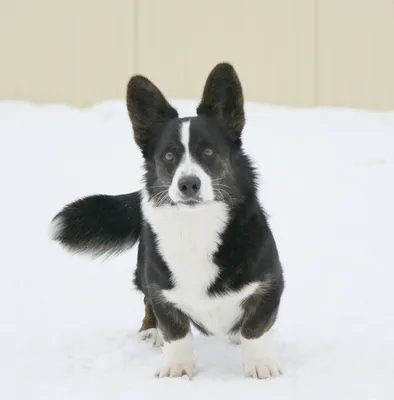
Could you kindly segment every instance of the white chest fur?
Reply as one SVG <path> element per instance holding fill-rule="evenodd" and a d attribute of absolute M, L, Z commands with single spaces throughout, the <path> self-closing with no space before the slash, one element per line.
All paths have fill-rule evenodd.
<path fill-rule="evenodd" d="M 207 289 L 217 276 L 219 271 L 212 258 L 220 242 L 220 235 L 225 228 L 228 218 L 227 206 L 222 203 L 213 203 L 196 207 L 192 209 L 184 206 L 165 206 L 157 208 L 144 201 L 143 206 L 144 216 L 151 225 L 158 239 L 158 250 L 172 272 L 175 288 L 162 292 L 166 299 L 174 304 L 192 318 L 214 334 L 226 334 L 241 315 L 241 302 L 258 288 L 258 282 L 244 287 L 241 291 L 221 297 L 211 298 L 207 296 Z"/>

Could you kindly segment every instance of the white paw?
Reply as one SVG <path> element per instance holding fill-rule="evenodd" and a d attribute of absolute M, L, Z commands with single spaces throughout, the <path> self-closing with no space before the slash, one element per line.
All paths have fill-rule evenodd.
<path fill-rule="evenodd" d="M 231 344 L 236 345 L 240 345 L 241 343 L 241 338 L 240 333 L 236 333 L 238 334 L 232 334 L 228 336 L 228 339 Z"/>
<path fill-rule="evenodd" d="M 157 371 L 156 376 L 161 377 L 179 377 L 186 376 L 192 378 L 195 371 L 195 358 L 193 350 L 193 345 L 191 333 L 189 332 L 184 338 L 164 343 L 163 352 L 163 363 L 161 368 Z"/>
<path fill-rule="evenodd" d="M 190 379 L 194 375 L 195 371 L 195 361 L 188 361 L 190 362 L 176 363 L 166 363 L 161 366 L 155 375 L 161 378 L 166 377 L 179 377 L 186 376 Z"/>
<path fill-rule="evenodd" d="M 255 339 L 247 339 L 241 336 L 241 340 L 243 353 L 243 361 L 245 376 L 260 379 L 274 378 L 281 375 L 280 367 L 267 335 L 264 335 Z"/>
<path fill-rule="evenodd" d="M 282 374 L 278 363 L 275 359 L 267 358 L 258 360 L 245 360 L 244 365 L 245 377 L 250 377 L 260 379 L 266 379 L 278 377 Z"/>
<path fill-rule="evenodd" d="M 152 344 L 155 347 L 159 347 L 163 346 L 164 341 L 163 340 L 159 330 L 155 328 L 152 328 L 138 332 L 138 337 L 140 341 L 144 341 L 149 340 Z"/>

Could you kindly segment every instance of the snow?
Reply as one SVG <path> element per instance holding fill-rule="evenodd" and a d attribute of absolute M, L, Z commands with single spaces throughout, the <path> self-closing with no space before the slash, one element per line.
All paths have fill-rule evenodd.
<path fill-rule="evenodd" d="M 282 377 L 267 381 L 254 381 L 243 377 L 240 348 L 217 339 L 195 336 L 198 374 L 191 380 L 158 379 L 153 376 L 160 359 L 160 350 L 138 341 L 136 334 L 143 316 L 142 298 L 131 285 L 136 255 L 135 249 L 105 262 L 69 254 L 47 238 L 48 224 L 55 213 L 65 204 L 81 196 L 97 193 L 126 193 L 140 188 L 141 157 L 134 142 L 123 100 L 99 104 L 89 109 L 79 110 L 60 105 L 37 105 L 15 102 L 0 103 L 1 225 L 2 254 L 0 288 L 0 398 L 9 400 L 128 399 L 216 398 L 220 394 L 227 398 L 302 399 L 393 399 L 394 349 L 393 231 L 394 221 L 394 113 L 339 109 L 294 109 L 248 104 L 244 145 L 260 170 L 260 197 L 269 215 L 283 263 L 287 285 L 273 338 L 284 372 Z M 173 101 L 183 116 L 195 113 L 195 101 Z"/>

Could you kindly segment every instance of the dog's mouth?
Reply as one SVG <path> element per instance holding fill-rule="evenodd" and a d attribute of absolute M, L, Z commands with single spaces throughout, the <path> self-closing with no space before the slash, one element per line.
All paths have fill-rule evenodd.
<path fill-rule="evenodd" d="M 158 207 L 166 205 L 175 206 L 180 206 L 193 208 L 199 205 L 206 204 L 209 202 L 204 202 L 203 200 L 198 198 L 184 199 L 176 201 L 171 200 L 168 196 L 166 200 L 167 201 L 156 201 L 154 206 Z"/>
<path fill-rule="evenodd" d="M 156 207 L 167 206 L 176 206 L 184 208 L 194 208 L 200 205 L 210 204 L 215 199 L 209 200 L 203 199 L 199 194 L 192 196 L 185 196 L 179 195 L 174 200 L 171 196 L 168 191 L 164 191 L 149 197 L 149 201 Z"/>
<path fill-rule="evenodd" d="M 184 205 L 187 206 L 191 206 L 191 207 L 195 206 L 199 204 L 203 204 L 204 203 L 201 199 L 195 198 L 191 198 L 193 199 L 188 199 L 182 200 L 174 204 Z"/>

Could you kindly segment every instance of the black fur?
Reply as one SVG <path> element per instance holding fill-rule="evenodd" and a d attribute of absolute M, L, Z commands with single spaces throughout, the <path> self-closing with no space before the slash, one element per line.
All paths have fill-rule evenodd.
<path fill-rule="evenodd" d="M 219 63 L 212 71 L 208 77 L 204 89 L 202 99 L 197 109 L 197 115 L 204 116 L 213 119 L 225 129 L 232 140 L 240 144 L 242 131 L 245 123 L 245 118 L 243 105 L 244 101 L 242 87 L 238 77 L 233 67 L 227 63 Z"/>
<path fill-rule="evenodd" d="M 142 218 L 140 204 L 140 195 L 138 191 L 133 193 L 113 196 L 107 195 L 96 195 L 85 197 L 69 204 L 62 209 L 53 219 L 54 226 L 58 228 L 54 232 L 53 238 L 70 251 L 77 253 L 88 253 L 97 256 L 116 254 L 133 247 L 138 240 L 141 232 Z"/>
<path fill-rule="evenodd" d="M 160 91 L 146 78 L 140 75 L 136 75 L 131 78 L 128 84 L 127 93 L 127 106 L 130 117 L 132 120 L 136 143 L 144 154 L 153 134 L 157 135 L 160 131 L 159 127 L 166 123 L 167 121 L 178 117 L 178 113 L 168 102 Z"/>

